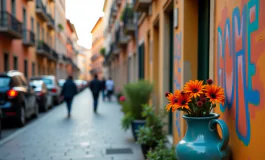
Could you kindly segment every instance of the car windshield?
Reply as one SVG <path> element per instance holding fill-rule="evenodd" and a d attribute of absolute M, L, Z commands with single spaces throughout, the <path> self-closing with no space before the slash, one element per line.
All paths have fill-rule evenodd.
<path fill-rule="evenodd" d="M 31 81 L 30 84 L 32 86 L 41 87 L 43 82 L 44 81 L 38 80 L 33 80 L 35 81 Z"/>
<path fill-rule="evenodd" d="M 5 87 L 9 86 L 10 82 L 10 78 L 8 77 L 0 77 L 0 87 Z"/>
<path fill-rule="evenodd" d="M 53 84 L 51 79 L 44 78 L 42 79 L 45 84 L 48 85 L 49 85 Z"/>

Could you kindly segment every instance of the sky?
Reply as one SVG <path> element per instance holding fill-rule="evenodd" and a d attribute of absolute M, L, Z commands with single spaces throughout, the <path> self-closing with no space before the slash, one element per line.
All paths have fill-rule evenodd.
<path fill-rule="evenodd" d="M 66 18 L 70 20 L 75 26 L 78 36 L 79 39 L 78 44 L 86 48 L 90 49 L 92 44 L 92 40 L 91 31 L 98 19 L 98 18 L 103 16 L 104 14 L 102 10 L 103 10 L 104 0 L 66 0 Z"/>

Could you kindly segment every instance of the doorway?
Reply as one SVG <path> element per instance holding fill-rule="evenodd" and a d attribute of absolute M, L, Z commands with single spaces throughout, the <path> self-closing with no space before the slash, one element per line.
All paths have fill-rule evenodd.
<path fill-rule="evenodd" d="M 210 0 L 202 0 L 204 1 L 199 0 L 198 3 L 198 79 L 201 80 L 207 80 L 209 77 L 209 45 L 210 25 Z"/>
<path fill-rule="evenodd" d="M 160 45 L 159 41 L 160 37 L 160 31 L 159 21 L 158 17 L 157 17 L 153 24 L 153 58 L 153 72 L 154 86 L 155 96 L 151 96 L 153 97 L 152 103 L 155 107 L 156 105 L 156 111 L 158 114 L 159 110 L 160 102 L 161 98 L 159 97 L 160 95 L 160 87 L 159 89 L 160 83 L 160 77 L 159 72 L 160 66 L 159 59 Z"/>
<path fill-rule="evenodd" d="M 139 47 L 139 60 L 138 58 L 139 62 L 139 73 L 138 71 L 139 77 L 138 75 L 139 80 L 146 78 L 144 76 L 145 73 L 144 72 L 145 67 L 144 69 L 145 65 L 144 67 L 145 63 L 144 65 L 144 55 L 145 57 L 144 50 L 144 43 L 142 43 Z"/>

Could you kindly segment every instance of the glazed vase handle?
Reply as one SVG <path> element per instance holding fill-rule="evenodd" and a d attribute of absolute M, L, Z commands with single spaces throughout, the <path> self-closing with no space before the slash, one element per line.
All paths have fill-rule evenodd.
<path fill-rule="evenodd" d="M 228 128 L 226 124 L 223 120 L 216 119 L 212 119 L 214 120 L 211 120 L 210 125 L 213 130 L 213 125 L 215 124 L 219 124 L 222 131 L 222 139 L 218 146 L 219 146 L 220 150 L 222 150 L 226 148 L 227 148 L 229 141 L 229 132 Z M 215 128 L 216 130 L 216 127 Z"/>

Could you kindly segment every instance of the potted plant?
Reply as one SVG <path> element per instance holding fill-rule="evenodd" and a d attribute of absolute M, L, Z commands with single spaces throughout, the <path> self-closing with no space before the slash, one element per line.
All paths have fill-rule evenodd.
<path fill-rule="evenodd" d="M 175 151 L 174 152 L 174 147 L 169 148 L 165 143 L 163 140 L 160 140 L 157 146 L 158 147 L 154 147 L 156 148 L 154 149 L 149 150 L 147 156 L 147 160 L 176 160 Z"/>
<path fill-rule="evenodd" d="M 225 100 L 224 91 L 225 90 L 221 87 L 213 84 L 213 80 L 208 79 L 205 85 L 202 81 L 197 80 L 193 81 L 191 80 L 185 84 L 184 89 L 181 91 L 177 90 L 173 93 L 166 93 L 166 96 L 169 102 L 166 107 L 168 111 L 172 109 L 172 112 L 177 111 L 182 111 L 186 113 L 183 117 L 187 123 L 187 130 L 185 135 L 183 139 L 177 144 L 176 149 L 176 155 L 178 160 L 185 160 L 202 159 L 213 160 L 220 159 L 224 160 L 228 159 L 229 155 L 228 143 L 229 141 L 229 133 L 228 128 L 226 124 L 223 120 L 219 120 L 219 115 L 211 112 L 213 108 L 215 108 L 217 104 L 224 104 Z M 217 124 L 219 124 L 221 128 L 222 132 L 222 138 L 218 135 L 217 128 Z M 201 147 L 204 148 L 202 152 Z M 201 150 L 200 152 L 197 151 Z"/>
<path fill-rule="evenodd" d="M 58 24 L 58 27 L 59 31 L 63 31 L 64 28 L 62 24 Z"/>
<path fill-rule="evenodd" d="M 137 139 L 136 131 L 145 124 L 145 117 L 141 114 L 143 110 L 142 106 L 143 104 L 147 104 L 150 98 L 152 92 L 153 86 L 152 84 L 147 81 L 141 80 L 135 83 L 130 83 L 124 86 L 125 101 L 122 104 L 122 110 L 124 110 L 125 115 L 122 120 L 122 127 L 124 130 L 128 130 L 131 125 L 132 129 L 132 133 L 136 141 Z"/>
<path fill-rule="evenodd" d="M 101 56 L 104 57 L 105 57 L 105 48 L 101 48 L 100 51 Z"/>
<path fill-rule="evenodd" d="M 157 114 L 155 113 L 153 108 L 147 105 L 145 105 L 142 113 L 145 118 L 146 116 L 146 123 L 143 127 L 139 129 L 137 134 L 138 136 L 138 143 L 141 144 L 141 148 L 144 155 L 146 159 L 146 156 L 147 154 L 150 149 L 154 149 L 157 145 L 160 140 L 165 141 L 166 139 L 165 132 L 163 131 L 163 127 L 165 123 L 163 122 L 163 118 L 166 116 L 165 112 L 159 112 L 159 114 Z"/>

